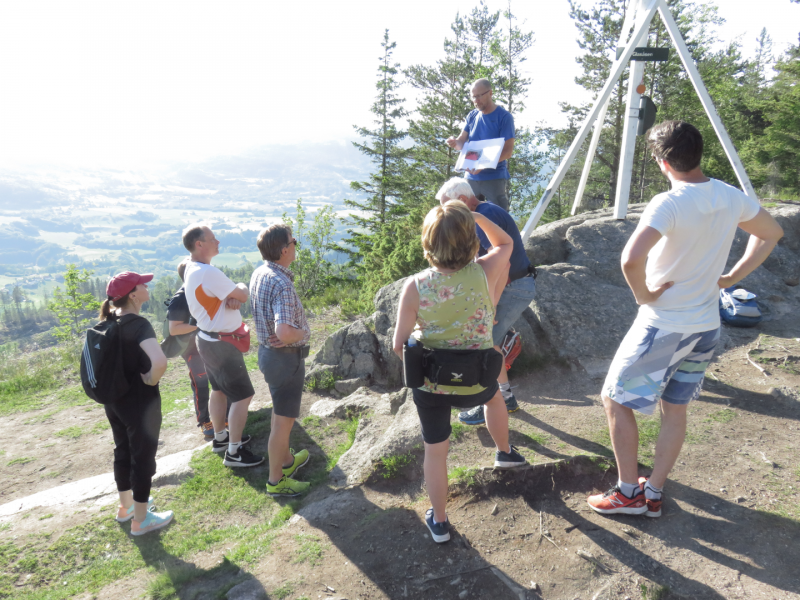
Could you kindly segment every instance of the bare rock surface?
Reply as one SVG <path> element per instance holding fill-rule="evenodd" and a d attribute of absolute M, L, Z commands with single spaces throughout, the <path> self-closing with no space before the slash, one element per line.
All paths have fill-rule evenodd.
<path fill-rule="evenodd" d="M 96 505 L 105 505 L 117 500 L 117 491 L 113 472 L 110 472 L 79 480 L 0 505 L 0 519 L 40 507 L 65 507 L 91 501 Z M 153 487 L 157 487 L 179 483 L 191 475 L 192 471 L 189 463 L 194 453 L 209 444 L 204 444 L 198 448 L 183 451 L 157 459 L 157 472 L 153 479 Z"/>
<path fill-rule="evenodd" d="M 420 427 L 416 409 L 409 390 L 403 390 L 406 399 L 394 417 L 379 415 L 363 418 L 360 422 L 353 445 L 339 460 L 335 468 L 331 471 L 330 478 L 333 484 L 337 486 L 351 485 L 365 481 L 373 471 L 376 463 L 385 457 L 404 454 L 409 452 L 422 442 Z"/>
<path fill-rule="evenodd" d="M 538 270 L 537 293 L 530 307 L 514 326 L 523 337 L 523 358 L 555 356 L 581 366 L 590 376 L 599 377 L 604 374 L 620 341 L 636 316 L 637 306 L 621 272 L 620 257 L 625 244 L 635 229 L 646 204 L 631 205 L 626 220 L 615 219 L 611 209 L 596 210 L 541 226 L 535 230 L 525 244 L 526 252 Z M 375 313 L 342 329 L 331 336 L 316 356 L 310 374 L 326 369 L 338 378 L 388 386 L 400 386 L 402 365 L 392 351 L 391 344 L 400 293 L 405 280 L 400 280 L 381 289 L 375 296 Z M 800 206 L 780 205 L 769 210 L 783 227 L 785 235 L 768 260 L 742 282 L 742 286 L 758 295 L 766 323 L 797 312 L 800 307 Z M 749 236 L 740 229 L 735 236 L 727 267 L 731 267 L 742 256 Z M 342 393 L 349 393 L 357 384 L 341 382 Z"/>
<path fill-rule="evenodd" d="M 362 387 L 341 400 L 329 399 L 324 399 L 313 404 L 310 410 L 310 414 L 325 418 L 335 417 L 344 418 L 349 415 L 356 415 L 371 414 L 389 416 L 396 414 L 401 405 L 405 402 L 405 391 L 380 394 L 372 391 L 368 388 Z"/>

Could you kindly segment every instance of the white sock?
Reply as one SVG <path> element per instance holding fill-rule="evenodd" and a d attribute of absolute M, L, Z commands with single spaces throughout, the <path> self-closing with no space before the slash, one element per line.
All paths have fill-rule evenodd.
<path fill-rule="evenodd" d="M 499 387 L 501 391 L 510 391 L 510 383 L 508 382 L 504 383 L 499 384 Z"/>
<path fill-rule="evenodd" d="M 646 498 L 652 500 L 660 500 L 662 495 L 663 488 L 656 488 L 650 484 L 649 480 L 645 485 L 644 489 Z"/>
<path fill-rule="evenodd" d="M 238 450 L 241 445 L 241 442 L 229 442 L 228 447 L 228 452 L 229 454 L 234 455 L 238 454 Z"/>
<path fill-rule="evenodd" d="M 214 432 L 215 440 L 218 442 L 223 442 L 227 439 L 228 435 L 228 434 L 227 430 L 222 430 L 221 432 L 217 432 L 217 431 Z"/>
<path fill-rule="evenodd" d="M 633 498 L 636 492 L 639 487 L 639 483 L 633 484 L 625 483 L 618 479 L 618 485 L 621 491 L 625 496 L 629 498 Z"/>

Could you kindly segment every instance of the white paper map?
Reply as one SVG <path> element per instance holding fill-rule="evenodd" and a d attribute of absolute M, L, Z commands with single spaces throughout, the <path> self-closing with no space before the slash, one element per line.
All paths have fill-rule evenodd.
<path fill-rule="evenodd" d="M 505 142 L 504 138 L 496 138 L 487 140 L 473 141 L 465 143 L 461 151 L 455 166 L 455 171 L 465 171 L 469 169 L 481 169 L 496 168 Z"/>

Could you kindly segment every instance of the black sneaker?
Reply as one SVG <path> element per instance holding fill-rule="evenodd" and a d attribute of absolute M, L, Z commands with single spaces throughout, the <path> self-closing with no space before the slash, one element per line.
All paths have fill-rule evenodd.
<path fill-rule="evenodd" d="M 469 425 L 479 425 L 485 423 L 484 408 L 482 404 L 467 411 L 460 412 L 458 416 L 460 422 Z"/>
<path fill-rule="evenodd" d="M 449 525 L 449 518 L 443 523 L 434 523 L 433 513 L 434 514 L 433 508 L 430 508 L 426 513 L 425 521 L 433 540 L 437 543 L 443 543 L 450 540 Z"/>
<path fill-rule="evenodd" d="M 229 433 L 223 441 L 217 441 L 215 437 L 212 443 L 212 448 L 213 452 L 218 453 L 222 453 L 227 450 L 230 438 Z M 247 445 L 252 440 L 250 435 L 242 435 L 241 445 L 243 446 Z"/>
<path fill-rule="evenodd" d="M 501 451 L 496 451 L 494 467 L 497 468 L 512 468 L 524 465 L 527 461 L 517 450 L 517 448 L 512 445 L 509 453 Z"/>
<path fill-rule="evenodd" d="M 230 452 L 226 450 L 223 462 L 223 466 L 234 467 L 251 467 L 256 466 L 264 462 L 264 457 L 255 455 L 249 451 L 245 446 L 239 446 L 237 454 L 230 454 Z"/>

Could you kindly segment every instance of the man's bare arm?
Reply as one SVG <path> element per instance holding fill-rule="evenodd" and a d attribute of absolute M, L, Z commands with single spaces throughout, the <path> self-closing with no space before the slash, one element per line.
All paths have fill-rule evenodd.
<path fill-rule="evenodd" d="M 238 283 L 235 289 L 223 300 L 226 301 L 229 299 L 234 299 L 242 303 L 246 302 L 249 298 L 249 291 L 247 286 L 243 283 Z"/>
<path fill-rule="evenodd" d="M 468 139 L 468 131 L 462 131 L 458 138 L 451 137 L 446 140 L 447 145 L 456 150 L 461 151 L 464 145 Z"/>
<path fill-rule="evenodd" d="M 649 289 L 646 283 L 646 263 L 649 252 L 662 237 L 661 233 L 653 227 L 645 226 L 636 229 L 623 250 L 621 261 L 622 271 L 629 286 L 634 295 L 637 304 L 642 305 L 650 303 L 656 300 L 668 289 L 673 286 L 674 282 L 668 282 L 653 290 Z"/>
<path fill-rule="evenodd" d="M 195 331 L 197 327 L 181 321 L 175 321 L 169 320 L 169 331 L 170 335 L 174 336 L 186 334 Z"/>
<path fill-rule="evenodd" d="M 763 207 L 753 219 L 739 224 L 740 228 L 751 235 L 744 254 L 729 273 L 720 277 L 717 284 L 721 288 L 731 287 L 743 279 L 763 263 L 783 235 L 783 230 L 771 215 Z"/>
<path fill-rule="evenodd" d="M 508 159 L 512 156 L 513 152 L 515 139 L 512 138 L 505 141 L 498 163 L 504 161 Z"/>

